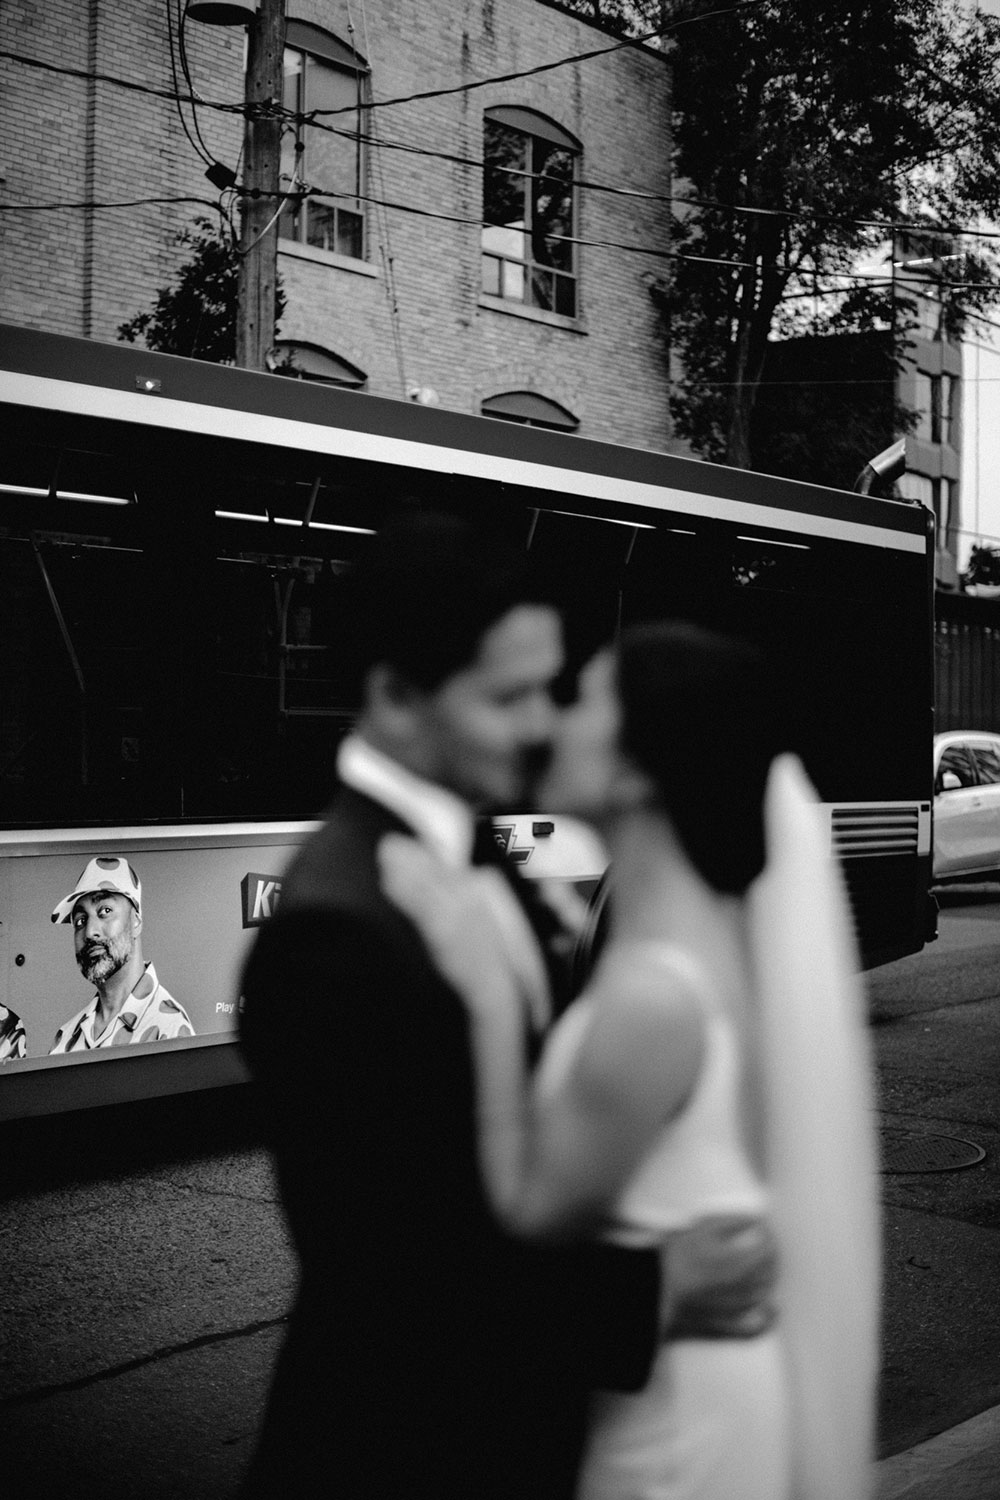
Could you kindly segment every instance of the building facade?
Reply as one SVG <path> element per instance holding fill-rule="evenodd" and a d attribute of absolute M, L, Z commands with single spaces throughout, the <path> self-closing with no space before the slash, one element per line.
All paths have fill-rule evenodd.
<path fill-rule="evenodd" d="M 961 529 L 962 389 L 962 343 L 949 335 L 947 295 L 941 289 L 943 268 L 941 244 L 906 242 L 901 249 L 895 290 L 913 324 L 907 332 L 907 349 L 898 380 L 899 401 L 916 413 L 915 424 L 906 435 L 906 470 L 897 483 L 901 497 L 921 503 L 934 512 L 936 524 L 936 582 L 940 589 L 958 588 L 958 554 Z"/>
<path fill-rule="evenodd" d="M 285 301 L 272 361 L 367 392 L 547 425 L 643 448 L 672 449 L 667 349 L 647 284 L 663 270 L 670 228 L 670 74 L 660 53 L 616 39 L 540 0 L 288 0 L 284 79 L 278 272 Z M 106 341 L 173 282 L 186 253 L 177 235 L 199 217 L 218 223 L 221 209 L 235 222 L 239 200 L 224 182 L 241 171 L 246 32 L 240 27 L 198 24 L 173 0 L 10 0 L 0 15 L 3 78 L 2 320 Z"/>

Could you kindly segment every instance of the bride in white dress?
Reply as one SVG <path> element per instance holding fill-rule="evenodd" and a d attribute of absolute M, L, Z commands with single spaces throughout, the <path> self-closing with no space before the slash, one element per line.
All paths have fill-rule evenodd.
<path fill-rule="evenodd" d="M 596 1396 L 578 1500 L 863 1500 L 869 1493 L 877 1360 L 878 1240 L 870 1061 L 843 896 L 811 790 L 795 757 L 774 756 L 766 680 L 754 653 L 688 625 L 660 625 L 630 633 L 585 669 L 577 702 L 563 716 L 545 803 L 599 821 L 609 846 L 614 880 L 611 933 L 585 991 L 552 1028 L 534 1078 L 523 1064 L 524 1006 L 515 958 L 504 962 L 502 925 L 490 928 L 490 871 L 448 876 L 411 841 L 393 836 L 382 852 L 386 888 L 418 923 L 472 1013 L 484 1178 L 499 1215 L 522 1234 L 561 1236 L 597 1232 L 644 1241 L 715 1211 L 770 1215 L 779 1238 L 778 1318 L 754 1337 L 665 1342 L 643 1392 Z"/>

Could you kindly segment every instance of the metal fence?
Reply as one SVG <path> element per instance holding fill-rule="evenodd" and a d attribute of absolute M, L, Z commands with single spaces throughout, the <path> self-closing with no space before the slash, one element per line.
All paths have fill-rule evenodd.
<path fill-rule="evenodd" d="M 935 605 L 935 726 L 937 731 L 961 728 L 1000 732 L 1000 600 L 938 592 Z"/>

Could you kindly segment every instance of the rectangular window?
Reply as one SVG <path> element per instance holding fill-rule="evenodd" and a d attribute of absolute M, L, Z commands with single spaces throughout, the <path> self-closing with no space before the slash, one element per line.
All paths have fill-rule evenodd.
<path fill-rule="evenodd" d="M 917 370 L 914 379 L 914 403 L 918 416 L 914 434 L 918 439 L 929 442 L 936 441 L 934 436 L 935 410 L 939 409 L 940 395 L 940 377 L 931 377 L 927 372 Z"/>
<path fill-rule="evenodd" d="M 498 120 L 486 118 L 484 134 L 484 188 L 482 246 L 482 290 L 486 294 L 574 318 L 577 314 L 577 280 L 573 239 L 575 219 L 574 170 L 579 154 L 567 145 L 540 135 L 530 134 Z"/>
<path fill-rule="evenodd" d="M 291 202 L 279 218 L 280 237 L 356 259 L 364 257 L 364 219 L 363 215 L 365 75 L 293 48 L 285 48 L 283 106 L 300 117 L 315 111 L 342 111 L 323 115 L 312 125 L 299 124 L 294 132 L 282 136 L 281 185 L 286 190 L 307 187 L 318 195 Z"/>

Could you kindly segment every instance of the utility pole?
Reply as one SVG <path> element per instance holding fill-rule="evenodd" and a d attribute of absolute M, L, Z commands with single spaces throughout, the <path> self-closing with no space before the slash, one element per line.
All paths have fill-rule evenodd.
<path fill-rule="evenodd" d="M 248 52 L 245 91 L 246 114 L 236 342 L 236 365 L 264 371 L 266 354 L 274 342 L 277 271 L 277 220 L 279 182 L 285 24 L 284 0 L 259 0 L 259 7 L 248 27 Z"/>

